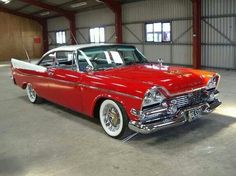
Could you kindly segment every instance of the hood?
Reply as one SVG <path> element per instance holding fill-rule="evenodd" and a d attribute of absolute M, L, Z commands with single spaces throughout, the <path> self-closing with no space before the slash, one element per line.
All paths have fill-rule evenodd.
<path fill-rule="evenodd" d="M 135 64 L 137 65 L 126 66 L 118 68 L 107 70 L 105 74 L 106 76 L 116 78 L 128 80 L 137 82 L 140 82 L 144 84 L 149 84 L 151 88 L 151 86 L 161 86 L 168 90 L 169 93 L 174 94 L 180 92 L 182 92 L 205 86 L 206 82 L 204 77 L 201 73 L 201 71 L 188 68 L 177 67 L 167 66 L 161 66 L 157 64 Z"/>

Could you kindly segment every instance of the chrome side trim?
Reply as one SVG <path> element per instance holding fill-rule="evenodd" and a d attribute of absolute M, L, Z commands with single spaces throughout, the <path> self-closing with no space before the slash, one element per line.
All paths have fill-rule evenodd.
<path fill-rule="evenodd" d="M 18 70 L 18 71 L 22 73 L 16 73 L 19 75 L 24 76 L 28 76 L 42 78 L 50 80 L 54 80 L 68 84 L 70 84 L 74 86 L 78 86 L 92 89 L 97 90 L 105 91 L 106 92 L 115 94 L 128 97 L 131 98 L 139 100 L 142 100 L 142 98 L 135 96 L 130 95 L 125 93 L 123 93 L 116 91 L 111 90 L 97 87 L 93 86 L 90 86 L 88 85 L 75 82 L 73 82 L 62 80 L 46 77 L 36 75 L 32 75 L 23 73 L 22 72 Z"/>
<path fill-rule="evenodd" d="M 98 87 L 91 86 L 84 84 L 82 84 L 78 83 L 79 86 L 88 88 L 97 90 L 106 91 L 107 92 L 116 94 L 124 96 L 131 98 L 138 99 L 138 100 L 142 100 L 142 98 L 135 96 L 130 95 L 125 93 L 123 93 L 116 91 L 106 89 L 102 88 L 98 88 Z"/>

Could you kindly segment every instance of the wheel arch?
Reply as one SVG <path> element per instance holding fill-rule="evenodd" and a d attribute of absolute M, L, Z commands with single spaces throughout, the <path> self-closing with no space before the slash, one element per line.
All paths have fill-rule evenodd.
<path fill-rule="evenodd" d="M 21 86 L 22 89 L 26 89 L 28 82 L 23 82 L 23 84 Z"/>
<path fill-rule="evenodd" d="M 119 98 L 119 97 L 108 95 L 101 95 L 99 96 L 95 99 L 92 111 L 93 111 L 92 114 L 93 117 L 95 118 L 99 118 L 99 110 L 101 105 L 103 101 L 107 100 L 111 100 L 115 102 L 120 104 L 124 109 L 125 111 L 126 107 L 124 101 Z"/>

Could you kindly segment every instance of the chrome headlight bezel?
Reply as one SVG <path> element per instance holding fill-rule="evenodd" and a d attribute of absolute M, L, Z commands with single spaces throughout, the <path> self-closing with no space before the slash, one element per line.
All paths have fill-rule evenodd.
<path fill-rule="evenodd" d="M 165 96 L 160 92 L 160 88 L 159 88 L 156 86 L 154 86 L 147 90 L 144 96 L 142 104 L 142 108 L 145 107 L 151 106 L 157 104 L 157 105 L 162 103 L 165 98 Z"/>
<path fill-rule="evenodd" d="M 209 79 L 206 86 L 206 90 L 216 89 L 218 85 L 220 79 L 220 75 L 216 74 L 214 76 Z"/>

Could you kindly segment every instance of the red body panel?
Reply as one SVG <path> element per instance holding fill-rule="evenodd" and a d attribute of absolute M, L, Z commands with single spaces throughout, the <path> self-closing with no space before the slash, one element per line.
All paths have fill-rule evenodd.
<path fill-rule="evenodd" d="M 16 84 L 23 88 L 26 83 L 31 83 L 38 94 L 41 97 L 76 111 L 77 111 L 92 117 L 93 115 L 95 104 L 101 98 L 107 98 L 115 100 L 122 104 L 125 109 L 128 116 L 131 120 L 138 120 L 130 113 L 131 107 L 138 110 L 141 108 L 142 100 L 146 91 L 153 86 L 160 86 L 166 89 L 169 93 L 169 95 L 179 93 L 206 86 L 208 80 L 214 73 L 186 68 L 162 66 L 155 64 L 137 64 L 135 65 L 127 66 L 101 71 L 97 71 L 88 73 L 84 73 L 56 68 L 52 69 L 48 69 L 48 72 L 42 73 L 20 69 L 14 69 L 12 70 L 14 81 L 15 79 Z"/>

